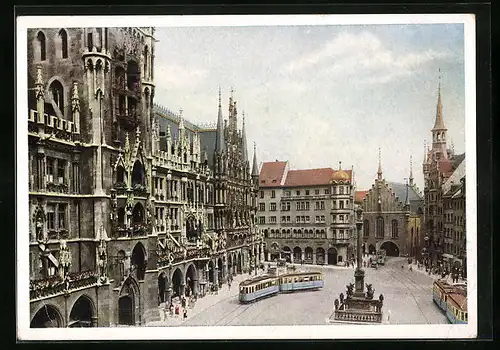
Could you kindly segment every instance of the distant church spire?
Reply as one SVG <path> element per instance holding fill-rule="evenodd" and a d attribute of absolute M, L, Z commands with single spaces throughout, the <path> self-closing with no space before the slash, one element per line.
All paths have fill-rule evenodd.
<path fill-rule="evenodd" d="M 379 147 L 379 159 L 378 170 L 377 174 L 378 176 L 378 180 L 382 180 L 382 174 L 381 157 L 381 150 Z"/>
<path fill-rule="evenodd" d="M 432 144 L 432 150 L 434 154 L 437 154 L 439 160 L 440 157 L 447 158 L 447 148 L 446 144 L 447 136 L 446 134 L 447 130 L 444 123 L 443 117 L 441 95 L 441 73 L 439 68 L 438 97 L 436 111 L 436 115 L 434 127 L 431 129 L 433 139 Z"/>
<path fill-rule="evenodd" d="M 412 155 L 410 155 L 410 177 L 409 175 L 410 186 L 413 186 L 413 182 L 414 178 L 413 179 L 412 164 Z"/>
<path fill-rule="evenodd" d="M 243 150 L 243 161 L 246 163 L 248 160 L 247 139 L 246 141 L 245 119 L 245 114 L 243 110 L 242 130 L 242 140 L 243 146 L 242 144 Z"/>
<path fill-rule="evenodd" d="M 218 112 L 218 116 L 216 134 L 216 145 L 215 150 L 217 153 L 221 153 L 225 148 L 224 131 L 224 123 L 222 114 L 221 95 L 221 90 L 219 86 L 219 97 Z"/>
<path fill-rule="evenodd" d="M 252 171 L 251 173 L 252 177 L 257 177 L 259 176 L 259 172 L 257 163 L 256 148 L 256 144 L 254 141 L 254 149 L 253 162 Z"/>
<path fill-rule="evenodd" d="M 441 91 L 441 75 L 439 75 L 438 92 L 438 96 L 436 113 L 435 126 L 434 124 L 433 130 L 446 130 L 444 123 L 442 110 Z"/>

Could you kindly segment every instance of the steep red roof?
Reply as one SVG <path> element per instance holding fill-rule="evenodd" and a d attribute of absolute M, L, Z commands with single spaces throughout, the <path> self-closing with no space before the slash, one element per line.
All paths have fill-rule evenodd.
<path fill-rule="evenodd" d="M 366 190 L 363 190 L 365 191 L 356 191 L 355 194 L 355 203 L 362 203 L 364 199 L 368 193 L 370 191 Z"/>
<path fill-rule="evenodd" d="M 284 186 L 287 187 L 311 186 L 318 185 L 327 185 L 330 183 L 332 176 L 335 172 L 332 168 L 320 168 L 316 169 L 292 170 L 288 171 L 287 177 Z"/>
<path fill-rule="evenodd" d="M 275 161 L 277 162 L 264 162 L 261 168 L 259 178 L 259 187 L 280 187 L 286 168 L 287 162 Z"/>

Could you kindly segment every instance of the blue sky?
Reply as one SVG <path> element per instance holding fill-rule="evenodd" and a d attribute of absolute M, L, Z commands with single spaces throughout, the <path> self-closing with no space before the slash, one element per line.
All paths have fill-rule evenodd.
<path fill-rule="evenodd" d="M 452 139 L 456 154 L 465 151 L 464 123 L 464 28 L 462 24 L 425 24 L 421 25 L 388 25 L 212 27 L 157 28 L 155 55 L 155 101 L 175 111 L 182 107 L 184 117 L 195 123 L 217 121 L 218 86 L 222 89 L 225 117 L 230 88 L 234 87 L 234 96 L 238 103 L 240 126 L 243 109 L 246 116 L 247 137 L 250 156 L 253 142 L 257 143 L 258 161 L 288 160 L 292 168 L 337 167 L 340 160 L 343 168 L 354 167 L 358 189 L 368 189 L 376 176 L 379 146 L 381 148 L 384 177 L 390 181 L 404 182 L 409 173 L 409 157 L 413 155 L 413 172 L 417 185 L 423 190 L 422 162 L 424 153 L 424 139 L 429 142 L 435 117 L 439 67 L 442 75 L 441 82 L 444 120 L 448 130 L 448 140 Z"/>

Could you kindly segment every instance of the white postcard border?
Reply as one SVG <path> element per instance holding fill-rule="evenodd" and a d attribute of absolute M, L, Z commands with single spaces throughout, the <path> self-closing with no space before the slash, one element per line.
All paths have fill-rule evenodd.
<path fill-rule="evenodd" d="M 17 143 L 16 196 L 16 237 L 17 335 L 19 340 L 165 340 L 184 339 L 188 340 L 209 339 L 387 339 L 422 339 L 471 338 L 477 336 L 477 231 L 476 150 L 475 17 L 470 14 L 420 14 L 416 15 L 288 15 L 256 16 L 251 15 L 223 16 L 82 16 L 18 17 L 16 39 L 17 65 L 16 88 Z M 465 89 L 466 182 L 468 299 L 468 325 L 359 325 L 275 326 L 187 327 L 144 327 L 136 328 L 122 327 L 100 328 L 68 328 L 30 329 L 29 280 L 18 276 L 29 276 L 28 159 L 28 146 L 26 117 L 27 105 L 27 28 L 62 27 L 106 27 L 129 26 L 132 21 L 136 27 L 231 26 L 298 25 L 396 24 L 464 23 Z"/>

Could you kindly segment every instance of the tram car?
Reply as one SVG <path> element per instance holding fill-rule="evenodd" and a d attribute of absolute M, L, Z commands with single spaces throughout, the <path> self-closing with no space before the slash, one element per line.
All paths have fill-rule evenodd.
<path fill-rule="evenodd" d="M 376 262 L 377 260 L 378 265 L 385 265 L 386 253 L 387 252 L 383 249 L 380 249 L 377 253 L 376 258 L 377 256 Z"/>
<path fill-rule="evenodd" d="M 239 301 L 242 303 L 247 303 L 254 302 L 260 299 L 278 294 L 280 290 L 279 285 L 279 281 L 277 277 L 268 275 L 264 275 L 242 281 L 239 286 Z"/>
<path fill-rule="evenodd" d="M 323 276 L 321 272 L 299 272 L 295 273 L 291 273 L 285 274 L 279 277 L 279 289 L 281 293 L 288 293 L 297 291 L 310 290 L 317 290 L 324 287 L 324 283 Z"/>
<path fill-rule="evenodd" d="M 446 312 L 447 306 L 447 298 L 449 293 L 453 290 L 453 286 L 447 283 L 446 281 L 442 280 L 436 280 L 433 284 L 433 300 L 436 304 L 442 311 Z"/>
<path fill-rule="evenodd" d="M 455 324 L 466 324 L 468 319 L 467 306 L 467 299 L 466 294 L 462 293 L 465 291 L 455 289 L 454 291 L 448 294 L 447 303 L 446 315 L 450 323 Z"/>

